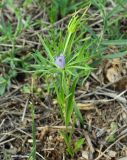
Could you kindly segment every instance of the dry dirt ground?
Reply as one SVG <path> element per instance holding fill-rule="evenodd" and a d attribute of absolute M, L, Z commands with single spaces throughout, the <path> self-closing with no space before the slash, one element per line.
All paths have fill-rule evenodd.
<path fill-rule="evenodd" d="M 77 88 L 75 95 L 76 95 L 76 100 L 81 110 L 82 114 L 86 121 L 84 126 L 77 125 L 76 132 L 74 138 L 74 140 L 80 136 L 86 137 L 85 143 L 82 147 L 80 151 L 75 155 L 75 160 L 91 159 L 96 160 L 107 160 L 109 159 L 114 160 L 120 157 L 126 157 L 127 155 L 127 99 L 127 91 L 126 87 L 127 83 L 127 77 L 125 76 L 118 79 L 114 82 L 107 82 L 101 86 L 102 82 L 101 81 L 103 77 L 102 68 L 96 72 L 92 73 L 90 77 L 82 88 Z M 28 107 L 31 103 L 35 105 L 35 121 L 37 132 L 36 131 L 37 143 L 37 159 L 43 159 L 53 160 L 57 159 L 58 160 L 67 159 L 71 159 L 66 152 L 66 147 L 63 139 L 58 132 L 65 128 L 61 122 L 59 110 L 54 98 L 43 91 L 43 95 L 39 96 L 36 94 L 23 94 L 21 88 L 22 90 L 22 85 L 18 84 L 12 86 L 12 91 L 4 95 L 0 100 L 0 132 L 1 136 L 0 141 L 0 153 L 1 159 L 6 156 L 11 157 L 7 159 L 11 159 L 18 160 L 23 159 L 27 159 L 31 149 L 32 145 L 32 122 L 31 113 L 29 107 Z"/>

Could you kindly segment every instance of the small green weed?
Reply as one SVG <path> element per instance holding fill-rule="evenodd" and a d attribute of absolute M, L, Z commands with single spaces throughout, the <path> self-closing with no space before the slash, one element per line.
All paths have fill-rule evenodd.
<path fill-rule="evenodd" d="M 92 70 L 93 69 L 89 66 L 91 58 L 91 54 L 87 52 L 87 47 L 80 39 L 82 35 L 78 35 L 77 33 L 80 29 L 80 25 L 82 22 L 82 16 L 80 19 L 76 14 L 70 21 L 68 25 L 67 32 L 65 38 L 66 39 L 59 38 L 60 41 L 56 44 L 56 42 L 43 38 L 39 35 L 38 36 L 41 42 L 45 49 L 45 52 L 46 56 L 44 56 L 38 51 L 37 51 L 33 54 L 36 64 L 31 65 L 31 68 L 33 68 L 35 73 L 41 76 L 45 77 L 45 79 L 48 79 L 50 75 L 50 79 L 54 85 L 55 91 L 57 96 L 57 100 L 60 107 L 61 115 L 62 118 L 66 126 L 66 130 L 65 133 L 62 133 L 63 136 L 67 145 L 67 150 L 69 154 L 73 157 L 75 152 L 79 149 L 84 142 L 84 139 L 79 139 L 76 143 L 75 141 L 74 147 L 71 146 L 72 140 L 72 135 L 74 134 L 75 130 L 74 128 L 69 134 L 68 130 L 68 126 L 71 124 L 75 125 L 75 121 L 74 120 L 76 116 L 83 124 L 83 119 L 75 101 L 75 94 L 74 96 L 76 86 L 79 78 L 84 77 L 88 77 Z"/>

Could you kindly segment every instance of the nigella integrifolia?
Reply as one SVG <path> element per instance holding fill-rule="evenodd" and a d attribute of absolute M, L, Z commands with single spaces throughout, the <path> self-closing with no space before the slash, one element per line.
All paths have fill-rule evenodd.
<path fill-rule="evenodd" d="M 66 64 L 65 60 L 65 56 L 62 54 L 59 55 L 61 56 L 56 57 L 55 64 L 59 67 L 63 69 L 65 66 L 65 62 Z"/>

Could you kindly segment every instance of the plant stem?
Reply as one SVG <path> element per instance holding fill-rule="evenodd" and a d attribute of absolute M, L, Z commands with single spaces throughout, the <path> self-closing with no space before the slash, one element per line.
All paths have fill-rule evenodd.
<path fill-rule="evenodd" d="M 66 41 L 63 53 L 63 55 L 65 55 L 69 41 L 72 33 L 69 33 L 67 39 L 67 41 Z"/>

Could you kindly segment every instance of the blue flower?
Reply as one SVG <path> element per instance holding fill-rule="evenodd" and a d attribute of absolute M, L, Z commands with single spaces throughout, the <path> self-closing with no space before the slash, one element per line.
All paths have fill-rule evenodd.
<path fill-rule="evenodd" d="M 59 67 L 63 69 L 64 68 L 66 63 L 65 60 L 65 56 L 62 54 L 59 55 L 61 56 L 56 57 L 55 64 Z"/>

